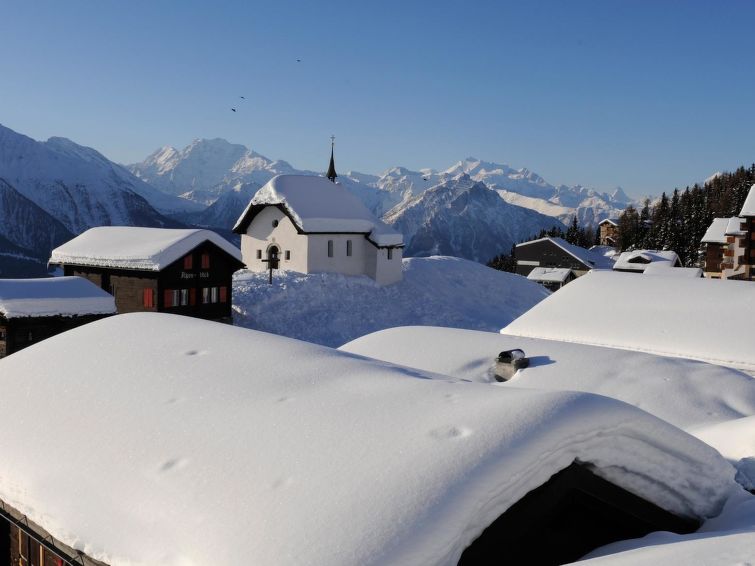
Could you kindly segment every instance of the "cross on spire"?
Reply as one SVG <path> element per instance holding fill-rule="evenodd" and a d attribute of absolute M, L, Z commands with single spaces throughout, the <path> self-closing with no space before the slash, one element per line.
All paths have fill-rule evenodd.
<path fill-rule="evenodd" d="M 334 158 L 334 144 L 335 136 L 331 134 L 330 140 L 331 138 L 331 154 L 329 166 L 326 176 L 331 182 L 335 183 L 335 178 L 336 180 L 337 174 L 335 169 Z"/>

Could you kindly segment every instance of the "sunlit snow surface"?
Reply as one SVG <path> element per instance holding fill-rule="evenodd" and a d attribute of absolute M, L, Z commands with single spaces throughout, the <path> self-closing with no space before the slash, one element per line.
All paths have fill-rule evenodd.
<path fill-rule="evenodd" d="M 334 274 L 304 274 L 275 270 L 272 285 L 268 285 L 268 273 L 238 272 L 234 278 L 234 324 L 331 346 L 337 346 L 365 334 L 390 327 L 409 325 L 432 325 L 495 331 L 520 315 L 550 294 L 543 287 L 520 276 L 495 270 L 474 262 L 453 257 L 436 257 L 403 259 L 403 280 L 395 284 L 381 287 L 368 277 L 357 277 Z"/>
<path fill-rule="evenodd" d="M 239 557 L 250 564 L 346 566 L 376 564 L 455 565 L 464 547 L 506 508 L 576 459 L 593 463 L 599 475 L 679 514 L 702 517 L 716 514 L 734 487 L 732 468 L 713 449 L 669 424 L 624 403 L 591 394 L 528 390 L 448 379 L 277 336 L 180 316 L 143 313 L 111 317 L 51 338 L 0 361 L 3 390 L 0 402 L 0 496 L 64 542 L 110 564 L 238 564 Z"/>

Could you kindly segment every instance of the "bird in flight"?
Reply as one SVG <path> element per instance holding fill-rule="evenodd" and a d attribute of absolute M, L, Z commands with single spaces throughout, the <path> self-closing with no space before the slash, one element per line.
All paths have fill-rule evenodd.
<path fill-rule="evenodd" d="M 231 108 L 232 111 L 235 112 L 237 111 L 236 108 Z"/>
<path fill-rule="evenodd" d="M 298 63 L 301 62 L 301 59 L 296 59 L 297 64 Z"/>
<path fill-rule="evenodd" d="M 245 100 L 245 97 L 244 96 L 240 96 L 240 98 Z"/>

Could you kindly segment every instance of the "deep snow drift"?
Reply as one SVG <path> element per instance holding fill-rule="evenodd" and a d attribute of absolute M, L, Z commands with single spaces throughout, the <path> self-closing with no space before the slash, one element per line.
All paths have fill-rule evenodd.
<path fill-rule="evenodd" d="M 450 257 L 437 256 L 428 258 L 409 258 L 403 260 L 403 281 L 389 286 L 381 287 L 368 277 L 355 277 L 332 274 L 302 274 L 294 272 L 275 271 L 273 285 L 268 285 L 268 273 L 239 272 L 235 275 L 233 292 L 234 324 L 335 347 L 365 334 L 390 327 L 410 325 L 430 325 L 496 331 L 550 294 L 543 287 L 520 276 L 495 270 L 471 261 Z"/>
<path fill-rule="evenodd" d="M 320 346 L 192 318 L 152 313 L 136 313 L 109 318 L 62 334 L 1 360 L 0 435 L 0 497 L 64 542 L 114 566 L 126 564 L 237 564 L 240 556 L 248 564 L 371 565 L 454 565 L 465 547 L 503 511 L 576 459 L 593 465 L 595 473 L 679 515 L 700 518 L 717 514 L 734 487 L 730 466 L 710 447 L 668 424 L 627 404 L 591 394 L 536 391 L 433 378 L 427 373 L 360 358 Z"/>
<path fill-rule="evenodd" d="M 505 387 L 586 391 L 616 398 L 641 408 L 671 423 L 684 428 L 721 423 L 755 414 L 755 380 L 736 370 L 715 365 L 678 358 L 669 358 L 617 349 L 448 328 L 406 327 L 385 330 L 359 338 L 341 347 L 343 351 L 458 378 Z M 530 367 L 521 370 L 508 382 L 498 385 L 493 376 L 493 361 L 500 351 L 521 348 L 530 359 Z"/>

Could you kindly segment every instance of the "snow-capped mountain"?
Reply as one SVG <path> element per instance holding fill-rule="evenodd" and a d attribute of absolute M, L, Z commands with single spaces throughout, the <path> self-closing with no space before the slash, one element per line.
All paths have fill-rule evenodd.
<path fill-rule="evenodd" d="M 222 195 L 243 184 L 256 184 L 261 186 L 277 174 L 312 173 L 295 170 L 288 162 L 271 160 L 239 144 L 232 144 L 221 138 L 214 139 L 197 139 L 181 150 L 168 146 L 159 149 L 149 156 L 141 163 L 129 165 L 128 169 L 139 178 L 165 192 L 174 195 L 181 195 L 188 199 L 205 204 L 212 204 Z"/>
<path fill-rule="evenodd" d="M 507 203 L 483 183 L 464 173 L 421 192 L 396 206 L 383 217 L 386 222 L 404 234 L 405 256 L 451 255 L 486 262 L 501 253 L 508 253 L 512 245 L 544 229 L 548 229 L 559 224 L 558 220 L 532 210 Z"/>
<path fill-rule="evenodd" d="M 0 125 L 0 176 L 24 196 L 61 222 L 70 232 L 77 234 L 93 226 L 110 225 L 166 226 L 176 224 L 161 214 L 196 208 L 197 204 L 162 193 L 139 180 L 122 167 L 110 161 L 93 149 L 81 146 L 65 138 L 54 137 L 45 142 L 39 142 Z"/>
<path fill-rule="evenodd" d="M 46 272 L 46 265 L 50 249 L 70 239 L 74 236 L 57 220 L 17 191 L 8 183 L 0 178 L 0 225 L 3 229 L 0 233 L 0 277 L 10 277 L 30 274 L 41 275 Z"/>

